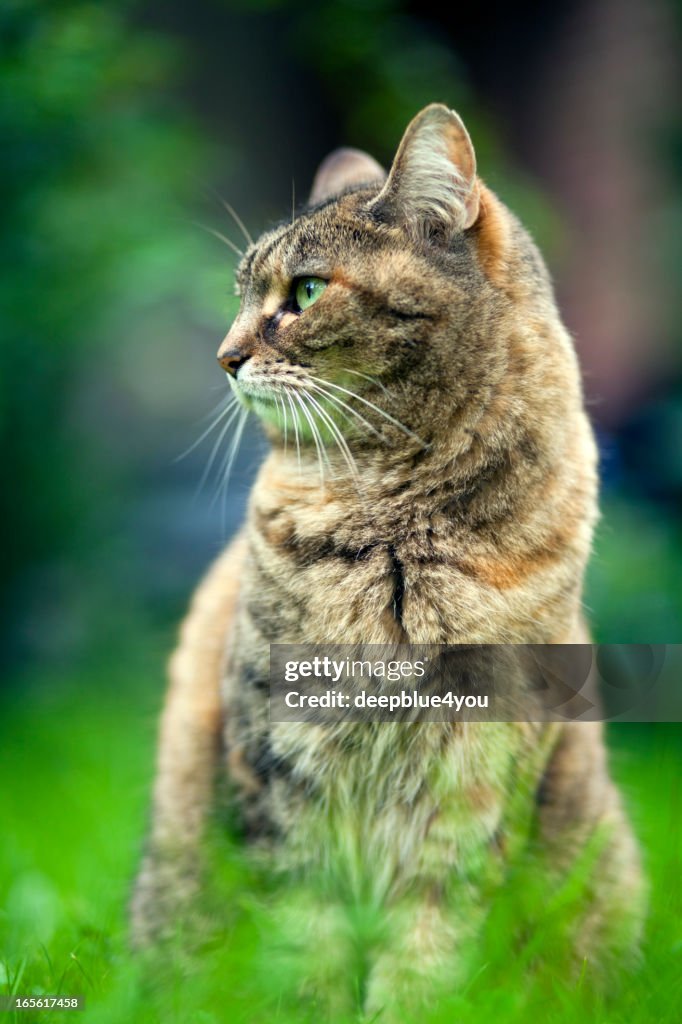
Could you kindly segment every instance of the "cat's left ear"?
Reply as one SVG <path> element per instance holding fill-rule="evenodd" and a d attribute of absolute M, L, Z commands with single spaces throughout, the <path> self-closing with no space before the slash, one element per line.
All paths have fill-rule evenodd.
<path fill-rule="evenodd" d="M 467 130 L 457 114 L 442 104 L 432 104 L 423 109 L 409 124 L 404 134 L 384 188 L 371 204 L 372 211 L 390 222 L 399 223 L 419 237 L 429 237 L 435 234 L 447 237 L 471 227 L 478 218 L 480 201 L 476 175 L 475 153 Z"/>
<path fill-rule="evenodd" d="M 316 174 L 308 201 L 308 206 L 313 206 L 333 196 L 338 195 L 351 188 L 363 185 L 380 184 L 386 180 L 386 172 L 372 157 L 362 151 L 350 148 L 341 148 L 332 152 L 321 164 Z"/>

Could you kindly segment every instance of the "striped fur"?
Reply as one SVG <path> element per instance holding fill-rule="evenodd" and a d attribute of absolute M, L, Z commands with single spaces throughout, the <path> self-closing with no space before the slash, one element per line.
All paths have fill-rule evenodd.
<path fill-rule="evenodd" d="M 518 221 L 477 177 L 470 140 L 456 115 L 433 105 L 410 124 L 386 183 L 358 153 L 331 161 L 315 182 L 315 202 L 292 222 L 267 233 L 247 251 L 239 271 L 242 308 L 220 351 L 244 358 L 233 386 L 261 416 L 273 446 L 255 482 L 244 532 L 203 583 L 184 628 L 162 727 L 152 840 L 134 899 L 134 929 L 140 938 L 159 932 L 170 876 L 175 896 L 191 888 L 172 866 L 194 860 L 214 776 L 227 774 L 250 841 L 293 872 L 344 866 L 348 897 L 368 888 L 391 920 L 390 937 L 378 945 L 368 980 L 366 1009 L 396 1021 L 442 978 L 453 985 L 459 976 L 457 946 L 475 934 L 486 911 L 479 896 L 534 835 L 545 863 L 549 887 L 558 884 L 597 833 L 604 835 L 587 904 L 573 935 L 576 964 L 586 956 L 599 972 L 619 950 L 635 948 L 643 907 L 637 850 L 608 774 L 600 726 L 515 724 L 318 726 L 270 723 L 266 704 L 271 642 L 570 643 L 588 639 L 581 616 L 582 581 L 597 513 L 596 449 L 583 402 L 575 351 L 561 322 L 542 257 Z M 308 274 L 329 281 L 321 298 L 301 314 L 292 305 L 292 281 Z M 300 402 L 316 422 L 327 451 L 321 480 L 320 458 Z M 332 1000 L 327 978 L 311 982 Z"/>

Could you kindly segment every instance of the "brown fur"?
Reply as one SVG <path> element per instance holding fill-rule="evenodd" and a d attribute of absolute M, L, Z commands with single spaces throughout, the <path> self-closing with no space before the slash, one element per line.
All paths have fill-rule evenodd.
<path fill-rule="evenodd" d="M 559 317 L 543 260 L 521 225 L 476 176 L 473 150 L 461 121 L 441 106 L 425 109 L 408 129 L 391 172 L 382 182 L 376 163 L 348 150 L 324 164 L 313 190 L 318 205 L 264 236 L 247 253 L 240 268 L 241 310 L 218 355 L 244 359 L 235 387 L 263 416 L 273 446 L 253 488 L 245 534 L 219 561 L 196 595 L 171 666 L 172 683 L 162 725 L 152 839 L 134 903 L 134 930 L 143 937 L 158 927 L 167 873 L 196 849 L 216 772 L 227 771 L 251 839 L 270 849 L 274 864 L 298 870 L 325 863 L 349 845 L 396 927 L 370 972 L 366 1009 L 397 1019 L 444 970 L 455 984 L 457 946 L 480 926 L 480 913 L 457 913 L 451 890 L 460 876 L 473 888 L 483 862 L 500 874 L 536 828 L 550 879 L 561 879 L 599 830 L 606 836 L 595 867 L 593 896 L 574 937 L 576 962 L 587 956 L 598 970 L 612 955 L 605 937 L 616 919 L 623 947 L 634 948 L 641 915 L 641 888 L 637 852 L 607 770 L 601 729 L 596 725 L 430 724 L 408 733 L 392 723 L 345 732 L 343 728 L 269 723 L 266 700 L 270 643 L 578 643 L 587 639 L 581 615 L 582 581 L 596 515 L 596 449 L 585 413 L 575 353 Z M 356 480 L 329 431 L 324 479 L 301 412 L 300 462 L 292 442 L 296 394 L 316 398 L 344 435 L 358 472 Z M 321 298 L 301 314 L 291 305 L 292 281 L 307 274 L 329 281 Z M 275 396 L 291 398 L 287 447 Z M 332 399 L 315 389 L 315 378 L 325 382 Z"/>

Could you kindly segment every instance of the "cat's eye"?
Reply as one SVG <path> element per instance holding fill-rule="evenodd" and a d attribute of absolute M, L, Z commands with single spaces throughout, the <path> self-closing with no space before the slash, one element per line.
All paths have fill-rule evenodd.
<path fill-rule="evenodd" d="M 327 286 L 327 281 L 321 278 L 309 276 L 311 277 L 303 277 L 294 282 L 294 300 L 298 310 L 302 312 L 317 301 Z"/>

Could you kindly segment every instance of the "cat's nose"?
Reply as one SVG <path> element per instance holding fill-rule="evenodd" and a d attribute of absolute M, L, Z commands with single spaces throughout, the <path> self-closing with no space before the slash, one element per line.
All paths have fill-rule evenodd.
<path fill-rule="evenodd" d="M 236 377 L 239 369 L 250 357 L 237 349 L 234 349 L 218 355 L 218 360 L 221 367 L 231 376 Z"/>

